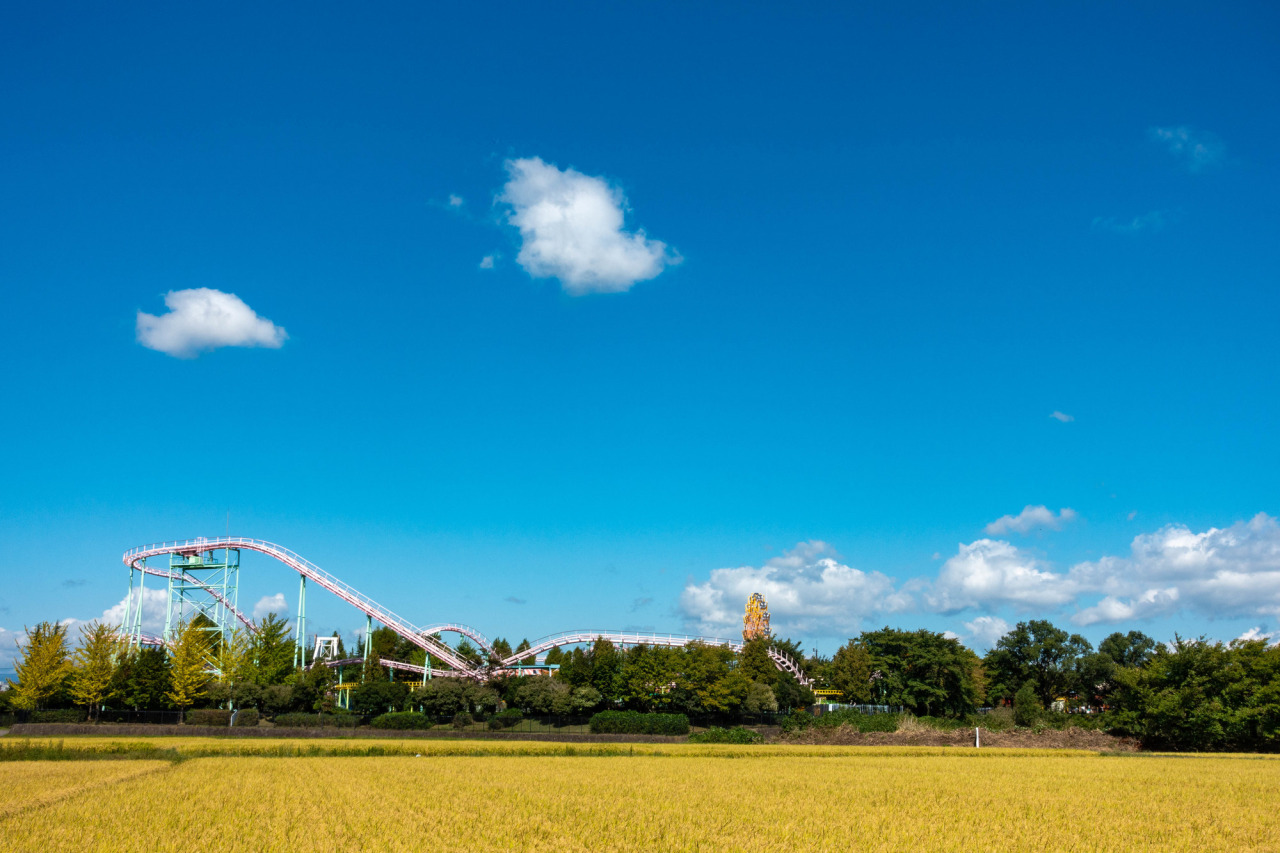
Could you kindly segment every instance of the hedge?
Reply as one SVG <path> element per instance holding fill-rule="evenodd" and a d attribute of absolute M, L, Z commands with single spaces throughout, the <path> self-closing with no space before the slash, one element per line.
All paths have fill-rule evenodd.
<path fill-rule="evenodd" d="M 354 728 L 358 725 L 360 718 L 356 715 L 346 714 L 292 713 L 276 714 L 272 721 L 276 726 L 287 727 L 349 727 Z"/>
<path fill-rule="evenodd" d="M 864 714 L 856 710 L 847 709 L 829 712 L 816 717 L 806 712 L 799 710 L 794 711 L 781 721 L 781 727 L 785 734 L 813 727 L 822 728 L 836 728 L 844 724 L 861 732 L 896 732 L 899 724 L 899 715 L 887 713 L 877 714 Z"/>
<path fill-rule="evenodd" d="M 591 733 L 645 734 L 668 735 L 687 735 L 690 730 L 689 719 L 683 714 L 642 713 L 634 711 L 601 711 L 592 717 L 589 724 Z"/>
<path fill-rule="evenodd" d="M 84 722 L 87 717 L 87 712 L 80 708 L 48 710 L 31 712 L 27 721 L 31 723 L 77 723 Z"/>
<path fill-rule="evenodd" d="M 231 725 L 232 711 L 224 709 L 194 709 L 186 712 L 185 719 L 186 723 L 193 725 L 227 727 Z M 259 720 L 259 712 L 255 709 L 242 709 L 236 713 L 234 723 L 235 727 L 253 727 L 257 725 Z"/>
<path fill-rule="evenodd" d="M 699 743 L 722 743 L 741 744 L 764 743 L 764 735 L 741 726 L 737 726 L 730 729 L 711 727 L 706 731 L 692 734 L 689 738 L 690 742 Z"/>
<path fill-rule="evenodd" d="M 493 715 L 488 719 L 488 728 L 491 730 L 497 730 L 514 726 L 523 719 L 523 715 L 521 711 L 517 709 L 509 709 Z"/>
<path fill-rule="evenodd" d="M 424 714 L 416 712 L 393 712 L 380 715 L 372 719 L 370 724 L 373 728 L 405 730 L 418 729 L 427 729 L 432 727 L 433 721 Z"/>

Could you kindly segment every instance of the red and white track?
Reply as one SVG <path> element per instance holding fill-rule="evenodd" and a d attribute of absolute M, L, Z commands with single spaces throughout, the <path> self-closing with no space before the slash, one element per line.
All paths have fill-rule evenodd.
<path fill-rule="evenodd" d="M 520 660 L 547 652 L 553 647 L 593 642 L 597 639 L 606 639 L 618 646 L 683 646 L 693 642 L 716 646 L 726 646 L 736 652 L 741 651 L 742 643 L 717 638 L 678 634 L 600 630 L 579 630 L 550 635 L 539 640 L 528 649 L 511 655 L 487 669 L 465 660 L 455 650 L 431 635 L 443 632 L 458 632 L 479 644 L 486 655 L 492 655 L 492 645 L 484 635 L 472 628 L 454 622 L 422 626 L 415 625 L 289 549 L 267 541 L 244 537 L 194 538 L 193 539 L 155 544 L 126 551 L 122 559 L 126 565 L 150 575 L 167 578 L 183 576 L 166 569 L 147 567 L 144 562 L 149 557 L 176 554 L 191 556 L 217 549 L 232 549 L 262 553 L 284 564 L 305 578 L 323 587 L 368 616 L 386 626 L 406 640 L 446 663 L 461 675 L 479 679 L 496 670 L 501 671 L 517 664 Z M 769 649 L 769 655 L 778 669 L 790 673 L 806 686 L 811 683 L 797 662 L 777 649 Z M 256 630 L 250 619 L 219 597 L 220 601 L 245 625 Z"/>

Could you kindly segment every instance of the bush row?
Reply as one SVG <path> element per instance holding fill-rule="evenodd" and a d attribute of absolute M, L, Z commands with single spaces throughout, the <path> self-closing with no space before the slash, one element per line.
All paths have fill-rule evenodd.
<path fill-rule="evenodd" d="M 351 714 L 296 713 L 276 714 L 272 721 L 275 725 L 285 727 L 344 727 L 355 728 L 358 724 L 361 717 Z"/>
<path fill-rule="evenodd" d="M 699 743 L 720 743 L 741 744 L 764 743 L 764 735 L 741 726 L 737 726 L 729 729 L 712 727 L 705 731 L 692 734 L 689 738 L 690 742 Z"/>
<path fill-rule="evenodd" d="M 232 711 L 224 709 L 197 709 L 186 712 L 185 719 L 187 724 L 207 726 L 230 726 L 232 722 Z M 259 712 L 255 709 L 242 709 L 236 713 L 234 723 L 235 727 L 250 727 L 257 726 L 259 719 Z"/>
<path fill-rule="evenodd" d="M 784 733 L 800 731 L 813 727 L 822 728 L 835 728 L 845 724 L 862 732 L 895 732 L 898 728 L 899 714 L 864 714 L 855 710 L 839 710 L 815 716 L 801 710 L 797 710 L 781 720 L 781 727 Z"/>
<path fill-rule="evenodd" d="M 522 721 L 523 715 L 521 711 L 517 709 L 508 709 L 493 715 L 488 720 L 488 728 L 491 730 L 498 730 L 511 727 Z"/>
<path fill-rule="evenodd" d="M 591 733 L 677 735 L 687 735 L 691 729 L 687 716 L 683 714 L 643 713 L 632 711 L 602 711 L 592 717 L 589 724 Z"/>

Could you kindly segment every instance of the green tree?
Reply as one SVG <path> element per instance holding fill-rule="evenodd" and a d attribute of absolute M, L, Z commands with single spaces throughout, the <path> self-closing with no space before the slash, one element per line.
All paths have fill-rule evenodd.
<path fill-rule="evenodd" d="M 1016 725 L 1030 727 L 1038 721 L 1044 710 L 1035 687 L 1034 682 L 1028 681 L 1018 690 L 1013 699 L 1014 721 Z"/>
<path fill-rule="evenodd" d="M 170 675 L 170 688 L 165 695 L 182 713 L 204 695 L 210 678 L 208 671 L 210 654 L 208 634 L 192 621 L 181 624 L 173 640 Z"/>
<path fill-rule="evenodd" d="M 512 649 L 508 641 L 500 637 L 493 641 L 492 646 L 493 653 L 490 658 L 490 664 L 496 664 L 512 655 Z"/>
<path fill-rule="evenodd" d="M 136 710 L 157 710 L 168 706 L 167 694 L 170 688 L 170 668 L 167 652 L 161 647 L 148 647 L 138 649 L 129 654 L 122 669 L 126 680 L 119 694 L 128 705 Z"/>
<path fill-rule="evenodd" d="M 763 712 L 774 712 L 778 710 L 778 703 L 773 691 L 768 685 L 760 682 L 753 682 L 749 688 L 743 703 L 743 709 L 749 713 L 756 714 Z"/>
<path fill-rule="evenodd" d="M 29 710 L 44 708 L 48 702 L 62 693 L 73 670 L 67 646 L 65 625 L 42 621 L 32 629 L 26 629 L 26 645 L 20 645 L 20 653 L 14 664 L 18 679 L 17 683 L 10 682 L 14 691 L 12 703 L 15 708 Z"/>
<path fill-rule="evenodd" d="M 871 699 L 871 678 L 873 670 L 873 664 L 870 652 L 857 641 L 851 639 L 848 643 L 838 649 L 831 662 L 829 677 L 832 688 L 841 691 L 846 702 L 855 703 L 868 703 Z"/>
<path fill-rule="evenodd" d="M 1070 635 L 1044 619 L 1020 623 L 1000 639 L 985 659 L 986 669 L 991 679 L 990 696 L 993 700 L 1012 697 L 1028 681 L 1035 682 L 1038 697 L 1042 705 L 1049 708 L 1057 697 L 1063 697 L 1076 688 L 1076 678 L 1079 658 L 1092 652 L 1092 645 L 1080 635 Z"/>
<path fill-rule="evenodd" d="M 257 631 L 253 636 L 250 646 L 250 656 L 253 680 L 260 686 L 265 687 L 269 685 L 282 683 L 294 670 L 295 643 L 291 637 L 288 622 L 276 613 L 268 613 L 257 625 Z"/>
<path fill-rule="evenodd" d="M 609 701 L 617 698 L 618 684 L 623 662 L 623 658 L 611 641 L 602 637 L 597 637 L 589 654 L 591 672 L 590 685 Z"/>
<path fill-rule="evenodd" d="M 410 698 L 414 705 L 422 708 L 428 714 L 439 717 L 449 717 L 469 709 L 466 693 L 466 686 L 461 679 L 448 677 L 430 679 L 424 684 L 414 689 Z"/>
<path fill-rule="evenodd" d="M 545 663 L 549 666 L 559 666 L 562 662 L 564 656 L 562 650 L 558 647 L 552 647 L 547 653 L 545 657 Z"/>
<path fill-rule="evenodd" d="M 530 649 L 531 645 L 528 639 L 524 637 L 516 648 L 515 653 L 518 653 L 526 651 Z M 536 657 L 531 655 L 531 656 L 522 657 L 519 662 L 524 665 L 531 665 L 535 663 Z"/>
<path fill-rule="evenodd" d="M 217 680 L 224 684 L 232 684 L 243 681 L 253 680 L 254 672 L 252 655 L 253 651 L 253 638 L 244 628 L 235 628 L 218 643 L 214 653 L 215 664 L 217 669 Z"/>
<path fill-rule="evenodd" d="M 882 675 L 877 681 L 876 693 L 883 691 L 883 701 L 888 704 L 901 705 L 917 715 L 937 715 L 960 716 L 970 713 L 976 708 L 977 696 L 975 678 L 980 662 L 976 655 L 957 641 L 942 634 L 921 629 L 910 632 L 887 628 L 863 633 L 858 641 L 870 653 L 873 671 Z"/>
<path fill-rule="evenodd" d="M 123 652 L 123 643 L 115 626 L 110 626 L 97 622 L 92 622 L 80 628 L 81 641 L 73 657 L 70 694 L 74 703 L 86 706 L 91 720 L 100 712 L 101 706 L 112 693 L 117 660 Z"/>
<path fill-rule="evenodd" d="M 782 672 L 773 687 L 778 709 L 785 711 L 806 707 L 815 703 L 815 697 L 812 688 L 801 685 L 799 681 L 789 673 Z"/>
<path fill-rule="evenodd" d="M 738 669 L 751 681 L 771 686 L 777 679 L 778 671 L 769 655 L 769 650 L 773 643 L 773 639 L 770 635 L 754 638 L 745 642 L 738 658 Z"/>
<path fill-rule="evenodd" d="M 1171 648 L 1159 646 L 1144 668 L 1119 668 L 1113 701 L 1115 730 L 1140 737 L 1146 747 L 1176 750 L 1274 751 L 1280 747 L 1280 647 L 1267 647 L 1264 640 L 1237 641 L 1227 644 L 1176 637 Z"/>
<path fill-rule="evenodd" d="M 617 699 L 645 711 L 664 709 L 673 701 L 671 686 L 678 678 L 679 653 L 673 649 L 642 644 L 625 651 L 623 663 L 617 680 Z"/>
<path fill-rule="evenodd" d="M 1109 635 L 1099 644 L 1098 652 L 1106 655 L 1120 667 L 1141 667 L 1149 661 L 1154 653 L 1156 646 L 1155 640 L 1141 632 L 1134 630 L 1127 633 L 1115 632 Z"/>

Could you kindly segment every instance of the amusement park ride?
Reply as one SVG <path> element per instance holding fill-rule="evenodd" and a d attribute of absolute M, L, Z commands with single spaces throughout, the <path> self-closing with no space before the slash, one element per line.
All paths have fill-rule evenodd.
<path fill-rule="evenodd" d="M 263 553 L 295 571 L 300 577 L 295 639 L 295 663 L 306 663 L 306 596 L 308 583 L 322 587 L 366 615 L 364 658 L 336 660 L 336 643 L 317 642 L 313 660 L 325 655 L 328 666 L 361 662 L 370 656 L 370 637 L 375 620 L 426 652 L 427 667 L 382 659 L 382 665 L 419 674 L 424 678 L 446 676 L 479 679 L 524 671 L 521 661 L 543 655 L 553 648 L 607 639 L 617 646 L 684 646 L 692 641 L 741 651 L 743 643 L 692 635 L 602 630 L 574 630 L 542 637 L 529 648 L 498 659 L 491 642 L 475 628 L 455 623 L 415 625 L 291 550 L 263 540 L 241 537 L 220 537 L 160 543 L 126 551 L 122 558 L 129 570 L 129 589 L 122 629 L 133 645 L 168 645 L 177 629 L 179 620 L 198 611 L 208 619 L 206 630 L 212 635 L 225 636 L 240 626 L 253 633 L 258 629 L 238 608 L 238 575 L 241 550 Z M 143 587 L 147 576 L 162 578 L 167 583 L 168 601 L 164 630 L 160 637 L 142 632 Z M 768 636 L 769 616 L 765 599 L 757 592 L 748 602 L 744 621 L 743 640 Z M 474 664 L 438 637 L 442 633 L 457 633 L 478 644 L 489 663 Z M 797 662 L 777 648 L 767 651 L 775 666 L 807 686 L 811 682 Z M 448 669 L 431 668 L 431 657 L 443 662 Z M 155 565 L 159 558 L 167 558 L 167 564 Z"/>

